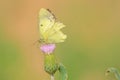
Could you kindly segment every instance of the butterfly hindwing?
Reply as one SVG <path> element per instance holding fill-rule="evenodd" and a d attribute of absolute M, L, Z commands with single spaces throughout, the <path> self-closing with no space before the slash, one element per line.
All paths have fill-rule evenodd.
<path fill-rule="evenodd" d="M 49 38 L 48 36 L 49 42 L 53 43 L 51 42 L 53 42 L 57 43 L 62 42 L 66 39 L 67 36 L 61 32 L 63 31 L 59 30 L 61 29 L 66 26 L 64 24 L 59 22 L 55 22 L 54 26 L 51 28 L 48 34 L 49 34 Z"/>

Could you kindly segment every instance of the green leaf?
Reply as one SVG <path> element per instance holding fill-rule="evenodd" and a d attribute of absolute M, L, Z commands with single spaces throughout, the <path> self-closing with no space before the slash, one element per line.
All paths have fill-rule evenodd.
<path fill-rule="evenodd" d="M 110 75 L 111 76 L 110 74 L 114 74 L 116 79 L 119 80 L 120 80 L 120 75 L 119 71 L 115 68 L 111 67 L 112 68 L 108 68 L 106 72 L 106 75 Z"/>
<path fill-rule="evenodd" d="M 68 75 L 66 69 L 64 65 L 60 63 L 59 65 L 59 69 L 61 80 L 68 80 Z"/>

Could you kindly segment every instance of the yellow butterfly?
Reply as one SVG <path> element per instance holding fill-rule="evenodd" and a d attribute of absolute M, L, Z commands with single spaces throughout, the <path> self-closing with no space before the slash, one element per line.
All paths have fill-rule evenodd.
<path fill-rule="evenodd" d="M 57 21 L 56 20 L 55 16 L 50 12 L 50 10 L 42 8 L 41 9 L 39 13 L 39 28 L 40 38 L 40 42 L 45 43 L 57 43 L 64 42 L 64 40 L 68 37 L 66 35 L 62 33 L 61 29 L 66 26 L 64 24 Z"/>

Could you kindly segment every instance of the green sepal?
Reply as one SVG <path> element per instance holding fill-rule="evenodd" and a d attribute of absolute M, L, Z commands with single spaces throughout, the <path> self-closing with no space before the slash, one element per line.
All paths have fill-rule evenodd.
<path fill-rule="evenodd" d="M 58 66 L 57 62 L 53 53 L 51 54 L 46 54 L 45 56 L 45 60 L 44 63 L 45 61 L 44 66 L 45 71 L 51 75 L 55 75 L 53 74 L 58 70 Z"/>

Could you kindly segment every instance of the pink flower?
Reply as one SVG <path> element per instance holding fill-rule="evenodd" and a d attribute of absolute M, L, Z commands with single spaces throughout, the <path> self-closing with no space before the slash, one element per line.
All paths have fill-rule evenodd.
<path fill-rule="evenodd" d="M 40 46 L 41 51 L 47 54 L 49 54 L 53 52 L 56 46 L 54 45 L 56 44 L 42 44 L 44 45 Z"/>

